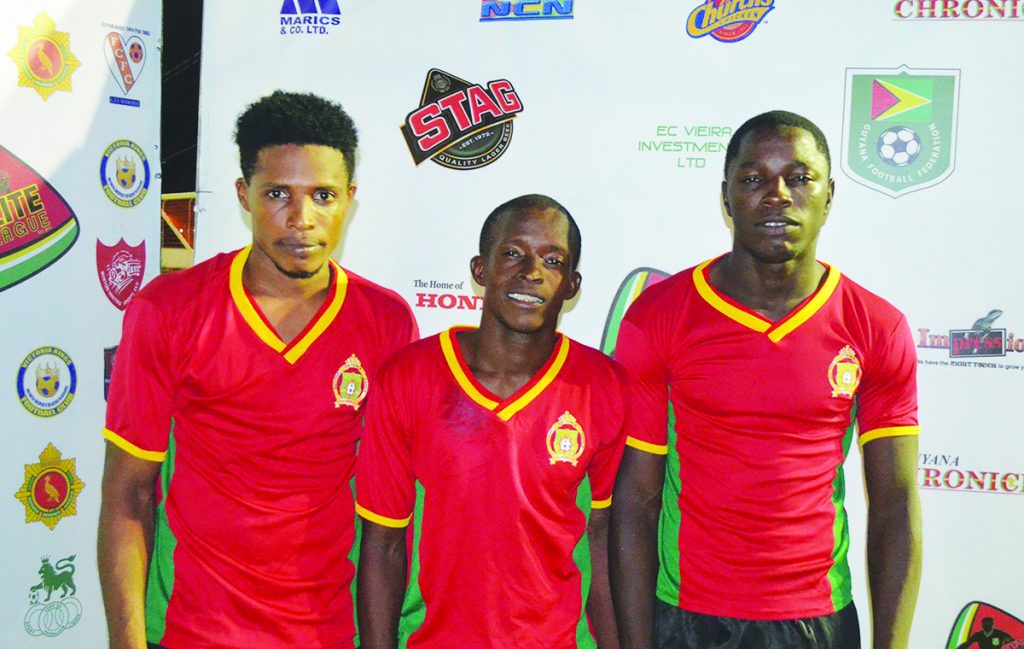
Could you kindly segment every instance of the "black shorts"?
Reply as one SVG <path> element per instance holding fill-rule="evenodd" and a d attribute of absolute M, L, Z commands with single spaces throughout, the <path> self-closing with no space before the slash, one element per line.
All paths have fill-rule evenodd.
<path fill-rule="evenodd" d="M 655 617 L 657 649 L 860 649 L 860 629 L 856 609 L 852 602 L 838 612 L 825 616 L 793 620 L 747 620 L 715 616 L 689 612 L 656 599 Z"/>

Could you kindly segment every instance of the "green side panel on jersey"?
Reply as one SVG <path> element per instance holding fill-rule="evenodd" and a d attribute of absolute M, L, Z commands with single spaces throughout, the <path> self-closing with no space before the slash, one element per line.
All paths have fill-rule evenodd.
<path fill-rule="evenodd" d="M 589 535 L 585 532 L 573 550 L 573 559 L 581 577 L 581 608 L 576 630 L 576 646 L 581 649 L 596 649 L 597 645 L 595 639 L 591 633 L 586 613 L 586 608 L 589 596 L 592 577 L 589 543 Z M 588 525 L 592 508 L 592 494 L 589 477 L 585 476 L 577 492 L 577 506 L 584 515 Z"/>
<path fill-rule="evenodd" d="M 831 597 L 834 610 L 839 611 L 852 601 L 852 580 L 847 558 L 850 544 L 848 518 L 844 505 L 846 492 L 844 462 L 847 457 L 856 428 L 856 415 L 857 407 L 855 402 L 852 408 L 850 421 L 842 440 L 842 456 L 835 470 L 836 474 L 832 484 L 832 502 L 835 512 L 833 527 L 834 544 L 831 555 L 833 562 L 827 576 L 831 589 Z"/>
<path fill-rule="evenodd" d="M 356 599 L 360 550 L 362 526 L 362 520 L 360 516 L 354 514 L 354 535 L 353 544 L 348 554 L 348 560 L 351 561 L 355 569 L 350 587 L 350 594 L 353 605 L 353 621 L 355 628 L 354 646 L 359 648 L 360 644 L 358 621 L 356 613 Z M 354 503 L 355 501 L 355 475 L 350 481 L 350 487 Z"/>
<path fill-rule="evenodd" d="M 676 415 L 670 401 L 668 405 L 667 438 L 668 452 L 666 458 L 662 506 L 659 522 L 658 542 L 659 566 L 656 593 L 660 599 L 675 606 L 679 605 L 680 578 L 679 565 L 679 540 L 680 522 L 679 495 L 681 490 L 679 457 L 677 448 Z"/>
<path fill-rule="evenodd" d="M 169 525 L 166 512 L 166 506 L 174 469 L 176 445 L 174 435 L 174 423 L 172 419 L 170 430 L 167 453 L 160 470 L 160 478 L 162 498 L 156 510 L 153 537 L 153 553 L 151 558 L 146 593 L 145 613 L 147 641 L 153 643 L 159 644 L 164 635 L 166 627 L 166 614 L 174 583 L 174 553 L 177 541 Z"/>
<path fill-rule="evenodd" d="M 399 649 L 405 649 L 410 636 L 422 626 L 425 618 L 425 604 L 418 581 L 420 572 L 420 555 L 419 550 L 421 538 L 425 491 L 421 483 L 418 480 L 415 484 L 416 490 L 416 497 L 412 524 L 413 528 L 413 544 L 411 555 L 409 582 L 403 602 L 398 631 Z"/>

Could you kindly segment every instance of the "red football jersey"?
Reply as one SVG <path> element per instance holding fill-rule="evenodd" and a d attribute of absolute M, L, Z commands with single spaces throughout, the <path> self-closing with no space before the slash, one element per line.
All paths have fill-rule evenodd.
<path fill-rule="evenodd" d="M 304 332 L 285 345 L 241 284 L 249 247 L 153 280 L 129 305 L 113 373 L 104 436 L 120 448 L 140 458 L 164 463 L 146 607 L 148 640 L 173 649 L 206 646 L 231 647 L 352 647 L 355 632 L 350 587 L 355 568 L 347 556 L 353 542 L 355 514 L 350 484 L 366 401 L 374 399 L 376 371 L 386 357 L 418 334 L 408 306 L 398 296 L 331 263 L 332 277 L 329 295 Z"/>
<path fill-rule="evenodd" d="M 908 322 L 894 307 L 830 268 L 820 288 L 785 318 L 774 323 L 717 291 L 707 280 L 711 260 L 649 288 L 633 304 L 622 323 L 615 355 L 637 378 L 627 444 L 647 452 L 666 454 L 666 493 L 662 510 L 658 597 L 692 612 L 747 619 L 790 619 L 820 616 L 839 610 L 852 600 L 847 554 L 849 544 L 842 467 L 856 423 L 861 445 L 882 436 L 917 435 L 916 356 Z"/>
<path fill-rule="evenodd" d="M 594 645 L 583 614 L 590 581 L 585 535 L 589 507 L 608 507 L 624 441 L 625 395 L 624 370 L 601 353 L 561 336 L 549 361 L 521 390 L 504 400 L 493 395 L 474 378 L 459 351 L 456 329 L 406 347 L 389 361 L 379 376 L 377 397 L 370 406 L 357 468 L 357 511 L 368 520 L 391 527 L 404 527 L 417 515 L 411 579 L 400 625 L 400 638 L 410 647 L 459 648 L 512 647 L 554 649 Z M 589 493 L 583 503 L 577 500 L 589 477 Z"/>

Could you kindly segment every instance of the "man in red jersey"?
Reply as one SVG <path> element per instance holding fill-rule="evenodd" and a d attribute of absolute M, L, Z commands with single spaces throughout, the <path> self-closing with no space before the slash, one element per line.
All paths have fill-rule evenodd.
<path fill-rule="evenodd" d="M 561 308 L 579 289 L 580 234 L 566 208 L 546 196 L 528 194 L 497 207 L 482 226 L 479 253 L 469 264 L 474 280 L 485 289 L 480 326 L 454 328 L 410 346 L 395 355 L 380 373 L 378 398 L 370 407 L 357 470 L 357 510 L 364 520 L 360 561 L 358 606 L 362 648 L 464 648 L 557 649 L 618 646 L 608 584 L 606 533 L 613 482 L 623 448 L 626 392 L 623 369 L 600 353 L 555 331 Z M 406 527 L 415 517 L 412 562 L 407 585 Z"/>
<path fill-rule="evenodd" d="M 733 250 L 649 288 L 635 301 L 621 325 L 615 356 L 634 374 L 633 406 L 625 453 L 615 490 L 616 506 L 611 527 L 611 575 L 624 648 L 761 649 L 859 649 L 859 627 L 851 593 L 842 465 L 855 432 L 862 450 L 868 500 L 867 551 L 875 649 L 906 648 L 920 577 L 920 513 L 915 481 L 918 430 L 914 344 L 905 318 L 895 308 L 815 258 L 816 242 L 832 205 L 834 189 L 826 140 L 816 125 L 796 114 L 778 111 L 753 117 L 736 131 L 727 149 L 722 197 L 733 226 Z"/>
<path fill-rule="evenodd" d="M 181 271 L 154 279 L 129 305 L 112 381 L 104 435 L 108 442 L 100 518 L 99 561 L 111 646 L 120 649 L 214 647 L 269 647 L 338 648 L 354 646 L 354 614 L 350 591 L 355 569 L 347 555 L 353 543 L 355 516 L 350 484 L 366 401 L 374 399 L 377 368 L 394 350 L 418 336 L 408 307 L 398 296 L 340 267 L 328 257 L 339 241 L 346 212 L 356 189 L 352 176 L 357 139 L 354 124 L 339 105 L 313 95 L 277 92 L 251 105 L 238 119 L 236 134 L 243 176 L 235 183 L 240 204 L 252 215 L 253 244 Z"/>

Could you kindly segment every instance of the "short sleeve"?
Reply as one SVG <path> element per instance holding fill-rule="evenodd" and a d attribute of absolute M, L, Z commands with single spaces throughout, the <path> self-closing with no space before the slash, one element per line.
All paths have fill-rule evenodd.
<path fill-rule="evenodd" d="M 626 445 L 646 452 L 662 455 L 667 454 L 668 388 L 667 372 L 664 360 L 658 352 L 658 348 L 649 338 L 648 331 L 637 323 L 635 311 L 638 304 L 634 304 L 621 323 L 615 350 L 615 359 L 626 368 L 629 375 L 629 399 L 630 405 L 626 427 Z"/>
<path fill-rule="evenodd" d="M 616 373 L 619 379 L 615 384 L 615 393 L 609 396 L 609 402 L 614 405 L 619 416 L 613 419 L 612 426 L 608 437 L 594 455 L 587 470 L 591 488 L 592 509 L 608 508 L 611 504 L 613 487 L 623 452 L 626 435 L 626 425 L 630 405 L 627 390 L 627 381 L 624 370 Z"/>
<path fill-rule="evenodd" d="M 908 323 L 901 315 L 895 328 L 875 344 L 877 348 L 867 352 L 869 361 L 865 359 L 862 379 L 857 394 L 857 417 L 859 433 L 859 442 L 861 446 L 875 439 L 886 437 L 917 435 L 919 431 L 916 375 L 917 363 L 914 342 Z"/>
<path fill-rule="evenodd" d="M 132 455 L 145 460 L 161 462 L 165 459 L 169 441 L 175 380 L 173 348 L 169 340 L 172 324 L 166 321 L 157 305 L 142 296 L 137 296 L 129 304 L 124 317 L 122 336 L 116 355 L 111 381 L 103 436 L 112 443 Z"/>
<path fill-rule="evenodd" d="M 410 523 L 415 502 L 415 479 L 412 468 L 412 441 L 410 437 L 411 423 L 407 414 L 405 395 L 401 395 L 395 385 L 393 364 L 384 368 L 379 377 L 377 394 L 368 406 L 365 425 L 356 460 L 356 511 L 365 519 L 384 526 L 396 528 L 405 527 Z"/>

